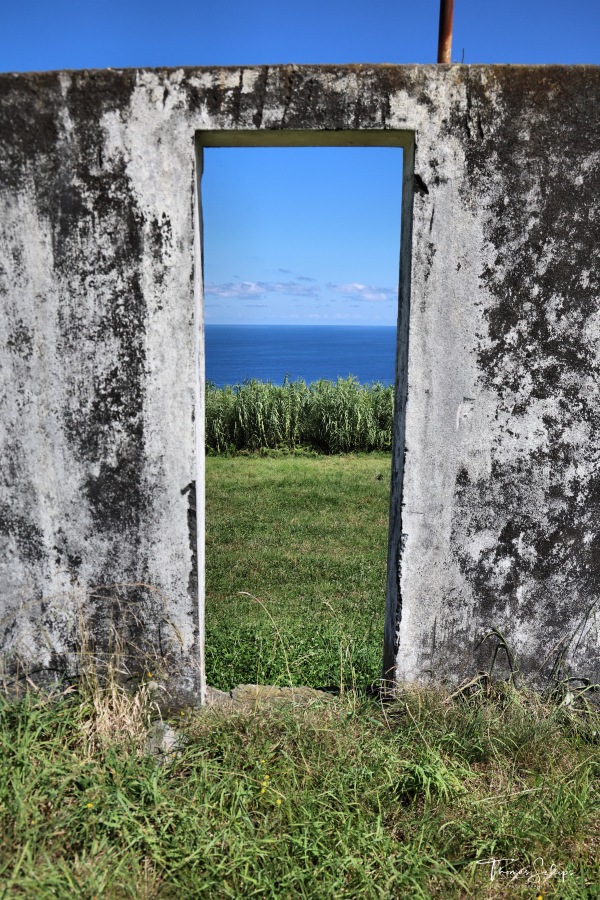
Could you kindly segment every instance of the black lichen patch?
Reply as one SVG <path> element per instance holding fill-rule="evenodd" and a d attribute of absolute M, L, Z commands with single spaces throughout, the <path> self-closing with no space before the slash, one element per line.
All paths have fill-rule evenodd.
<path fill-rule="evenodd" d="M 64 528 L 59 526 L 56 536 L 56 541 L 54 546 L 55 562 L 57 568 L 62 568 L 67 567 L 71 574 L 72 581 L 75 582 L 77 578 L 77 574 L 82 566 L 83 559 L 80 551 L 71 548 L 69 537 Z M 78 541 L 78 547 L 81 547 L 81 541 Z"/>
<path fill-rule="evenodd" d="M 0 534 L 6 537 L 12 537 L 16 542 L 18 552 L 22 560 L 35 563 L 45 559 L 44 539 L 43 532 L 33 520 L 17 512 L 6 504 L 0 504 Z"/>
<path fill-rule="evenodd" d="M 20 318 L 11 332 L 8 336 L 7 343 L 8 348 L 15 352 L 19 356 L 26 361 L 30 360 L 33 354 L 33 332 L 24 323 Z"/>
<path fill-rule="evenodd" d="M 169 251 L 172 246 L 173 237 L 172 236 L 172 226 L 167 214 L 163 212 L 161 218 L 154 217 L 150 223 L 150 239 L 153 251 L 158 257 L 159 261 L 162 261 L 163 254 Z"/>
<path fill-rule="evenodd" d="M 145 507 L 144 498 L 140 502 L 139 477 L 140 468 L 143 461 L 143 448 L 133 442 L 129 448 L 123 448 L 114 464 L 104 461 L 100 464 L 98 475 L 89 475 L 86 479 L 84 487 L 94 525 L 99 531 L 108 531 L 114 534 L 126 534 L 130 547 L 136 546 L 138 542 L 137 530 L 140 526 L 140 519 Z"/>
<path fill-rule="evenodd" d="M 161 218 L 155 217 L 148 223 L 148 235 L 146 243 L 147 249 L 153 257 L 156 264 L 155 277 L 157 284 L 162 286 L 164 281 L 164 259 L 169 255 L 172 250 L 173 241 L 172 226 L 171 222 L 167 215 L 163 212 Z M 158 308 L 163 308 L 160 304 Z"/>
<path fill-rule="evenodd" d="M 429 195 L 429 190 L 426 184 L 423 179 L 419 174 L 415 173 L 414 176 L 414 189 L 416 193 L 423 195 Z"/>
<path fill-rule="evenodd" d="M 2 182 L 5 187 L 12 189 L 21 187 L 30 171 L 25 163 L 33 157 L 38 159 L 53 153 L 56 143 L 58 132 L 56 112 L 58 101 L 58 80 L 57 73 L 43 75 L 33 75 L 23 78 L 5 75 L 0 77 L 0 158 L 2 158 Z M 56 93 L 56 104 L 44 102 L 46 91 L 49 100 Z"/>
<path fill-rule="evenodd" d="M 188 495 L 188 510 L 187 517 L 190 548 L 192 561 L 188 584 L 188 592 L 193 601 L 197 601 L 198 595 L 198 565 L 197 542 L 197 512 L 196 483 L 193 481 L 180 491 L 182 495 Z"/>

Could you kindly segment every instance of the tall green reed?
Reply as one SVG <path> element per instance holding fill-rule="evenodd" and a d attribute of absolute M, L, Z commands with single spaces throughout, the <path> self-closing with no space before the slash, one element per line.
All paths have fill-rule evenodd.
<path fill-rule="evenodd" d="M 309 385 L 302 380 L 285 380 L 283 385 L 250 380 L 240 384 L 218 388 L 209 383 L 206 392 L 206 448 L 217 453 L 242 450 L 283 449 L 293 450 L 304 447 L 328 454 L 351 452 L 387 451 L 391 449 L 394 405 L 393 387 L 375 383 L 362 386 L 355 377 L 334 381 L 320 380 Z"/>

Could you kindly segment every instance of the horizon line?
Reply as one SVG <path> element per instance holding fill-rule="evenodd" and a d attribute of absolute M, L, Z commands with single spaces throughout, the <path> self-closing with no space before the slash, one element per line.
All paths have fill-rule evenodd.
<path fill-rule="evenodd" d="M 261 322 L 257 323 L 205 322 L 205 327 L 239 327 L 243 328 L 256 327 L 312 327 L 316 328 L 329 327 L 347 327 L 351 328 L 374 327 L 397 328 L 397 324 L 365 323 L 277 323 Z"/>

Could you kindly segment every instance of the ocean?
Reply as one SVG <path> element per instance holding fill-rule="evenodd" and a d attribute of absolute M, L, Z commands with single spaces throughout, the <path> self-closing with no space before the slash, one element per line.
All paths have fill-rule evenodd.
<path fill-rule="evenodd" d="M 291 380 L 302 379 L 308 383 L 322 379 L 335 380 L 353 375 L 362 383 L 380 382 L 387 385 L 394 382 L 396 326 L 292 326 L 270 325 L 205 325 L 206 361 L 206 379 L 217 386 L 232 385 L 251 379 L 282 384 L 286 376 Z"/>

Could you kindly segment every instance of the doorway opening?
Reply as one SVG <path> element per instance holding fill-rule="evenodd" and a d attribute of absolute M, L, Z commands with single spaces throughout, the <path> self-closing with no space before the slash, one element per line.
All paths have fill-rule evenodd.
<path fill-rule="evenodd" d="M 199 581 L 201 634 L 206 627 L 204 659 L 208 684 L 227 691 L 239 683 L 290 684 L 340 690 L 365 687 L 381 678 L 384 629 L 388 634 L 391 608 L 389 566 L 386 586 L 386 560 L 394 548 L 389 515 L 393 436 L 398 312 L 401 208 L 407 166 L 406 135 L 387 133 L 379 144 L 372 133 L 285 134 L 228 133 L 198 135 L 198 158 L 202 181 L 202 213 L 198 218 L 202 280 L 200 296 L 205 327 L 198 343 L 206 374 L 201 373 L 199 414 L 206 429 L 199 446 L 206 480 L 205 523 L 199 514 Z M 203 501 L 203 483 L 198 479 L 198 499 Z"/>

